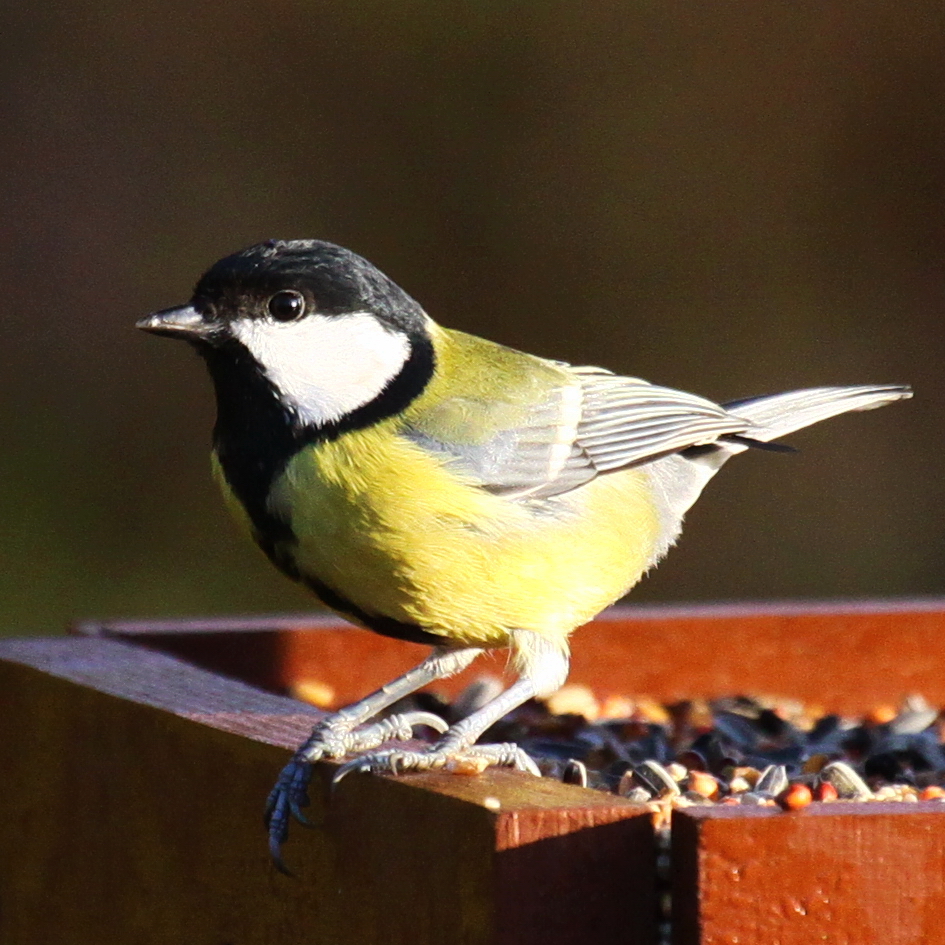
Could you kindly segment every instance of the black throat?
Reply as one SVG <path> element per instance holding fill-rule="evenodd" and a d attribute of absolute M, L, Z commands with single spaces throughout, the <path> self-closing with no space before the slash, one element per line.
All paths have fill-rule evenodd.
<path fill-rule="evenodd" d="M 400 371 L 376 398 L 335 422 L 321 426 L 302 423 L 296 413 L 284 403 L 259 364 L 242 344 L 233 339 L 197 347 L 205 361 L 214 385 L 217 403 L 217 418 L 213 433 L 213 446 L 227 483 L 248 514 L 261 547 L 274 563 L 292 577 L 300 577 L 285 555 L 278 554 L 277 544 L 295 541 L 290 525 L 269 510 L 267 501 L 272 484 L 285 468 L 293 456 L 306 446 L 335 439 L 348 432 L 369 427 L 401 412 L 424 390 L 432 377 L 435 365 L 435 355 L 430 337 L 418 333 L 410 336 L 411 354 Z"/>

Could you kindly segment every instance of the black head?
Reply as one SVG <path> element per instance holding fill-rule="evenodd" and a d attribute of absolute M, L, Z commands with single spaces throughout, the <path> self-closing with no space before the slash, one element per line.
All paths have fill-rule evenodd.
<path fill-rule="evenodd" d="M 137 323 L 141 329 L 190 341 L 205 359 L 214 383 L 218 412 L 213 441 L 224 475 L 252 519 L 260 542 L 274 555 L 272 541 L 285 536 L 286 525 L 274 519 L 266 504 L 270 485 L 294 453 L 312 443 L 333 438 L 399 414 L 423 391 L 434 372 L 435 360 L 428 319 L 419 304 L 364 258 L 333 244 L 315 240 L 269 241 L 221 259 L 200 278 L 190 304 L 152 314 Z"/>
<path fill-rule="evenodd" d="M 200 278 L 189 305 L 161 311 L 138 322 L 138 328 L 191 341 L 206 359 L 216 383 L 221 411 L 230 408 L 227 398 L 245 400 L 240 388 L 251 374 L 270 386 L 297 426 L 335 426 L 348 420 L 348 415 L 405 386 L 401 373 L 408 372 L 411 390 L 426 383 L 433 368 L 428 319 L 419 304 L 367 260 L 340 246 L 318 240 L 270 240 L 221 259 Z M 380 405 L 388 415 L 395 403 L 386 398 Z M 404 407 L 403 396 L 397 398 L 397 409 Z"/>
<path fill-rule="evenodd" d="M 436 367 L 429 320 L 418 303 L 364 258 L 333 244 L 316 240 L 270 241 L 223 258 L 202 276 L 188 305 L 155 313 L 137 323 L 141 329 L 190 341 L 205 359 L 215 386 L 218 414 L 214 436 L 217 452 L 229 480 L 249 508 L 244 480 L 249 476 L 254 494 L 262 496 L 272 477 L 295 451 L 312 442 L 329 439 L 399 414 L 424 390 Z"/>
<path fill-rule="evenodd" d="M 296 317 L 305 317 L 315 314 L 334 316 L 358 312 L 370 312 L 391 328 L 407 334 L 424 333 L 425 316 L 420 306 L 395 283 L 364 258 L 336 244 L 315 240 L 268 240 L 224 258 L 212 266 L 197 283 L 191 303 L 206 321 L 225 323 L 239 317 L 266 319 L 272 315 L 270 301 L 278 292 L 298 293 L 305 299 L 305 309 Z"/>

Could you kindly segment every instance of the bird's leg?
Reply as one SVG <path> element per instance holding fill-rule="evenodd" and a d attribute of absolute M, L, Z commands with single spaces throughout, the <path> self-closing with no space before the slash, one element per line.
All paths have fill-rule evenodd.
<path fill-rule="evenodd" d="M 352 771 L 398 774 L 402 772 L 445 768 L 464 768 L 471 763 L 474 770 L 494 765 L 509 766 L 540 776 L 540 772 L 530 757 L 514 743 L 475 745 L 476 740 L 491 726 L 510 711 L 536 695 L 535 683 L 531 679 L 522 678 L 480 709 L 447 730 L 442 739 L 428 750 L 410 751 L 403 749 L 388 749 L 369 753 L 353 759 L 339 768 L 334 777 L 335 784 Z"/>
<path fill-rule="evenodd" d="M 512 636 L 520 678 L 516 683 L 477 711 L 449 728 L 438 743 L 424 751 L 411 751 L 395 748 L 372 752 L 351 760 L 339 768 L 334 777 L 334 784 L 352 771 L 397 774 L 401 772 L 464 767 L 470 762 L 474 768 L 495 765 L 510 766 L 540 776 L 540 772 L 532 759 L 514 743 L 475 745 L 476 740 L 498 720 L 530 698 L 547 695 L 559 688 L 566 678 L 569 665 L 567 650 L 559 644 L 531 631 L 516 631 Z"/>
<path fill-rule="evenodd" d="M 348 754 L 374 748 L 392 739 L 411 739 L 415 725 L 427 725 L 442 733 L 447 730 L 446 723 L 438 716 L 425 712 L 411 712 L 395 715 L 370 725 L 363 724 L 397 701 L 435 680 L 456 674 L 468 666 L 482 651 L 476 648 L 454 649 L 439 646 L 419 665 L 358 702 L 350 705 L 329 716 L 317 725 L 281 773 L 267 801 L 265 818 L 270 840 L 270 849 L 277 866 L 283 869 L 280 853 L 281 846 L 287 836 L 290 819 L 294 817 L 302 823 L 307 822 L 300 809 L 309 803 L 307 792 L 314 762 L 324 758 L 341 758 Z"/>
<path fill-rule="evenodd" d="M 426 725 L 444 732 L 446 727 L 442 719 L 428 712 L 414 712 L 394 716 L 362 728 L 358 727 L 392 704 L 435 680 L 451 676 L 465 669 L 482 651 L 472 648 L 453 650 L 438 647 L 419 665 L 361 700 L 346 707 L 331 715 L 314 728 L 311 735 L 295 754 L 302 760 L 312 762 L 324 758 L 340 758 L 352 753 L 375 747 L 392 738 L 410 739 L 413 725 Z"/>

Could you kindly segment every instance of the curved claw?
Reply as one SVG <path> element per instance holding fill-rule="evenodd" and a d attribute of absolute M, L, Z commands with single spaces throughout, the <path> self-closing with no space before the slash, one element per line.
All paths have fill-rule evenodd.
<path fill-rule="evenodd" d="M 371 771 L 371 763 L 365 763 L 362 759 L 356 758 L 341 765 L 337 770 L 332 778 L 330 786 L 333 791 L 342 780 L 355 770 L 362 773 Z"/>
<path fill-rule="evenodd" d="M 315 825 L 305 815 L 300 809 L 298 805 L 290 802 L 289 807 L 289 811 L 293 819 L 302 826 L 308 829 L 314 829 Z"/>
<path fill-rule="evenodd" d="M 432 713 L 421 711 L 406 713 L 398 718 L 412 728 L 417 726 L 423 725 L 433 729 L 441 734 L 445 733 L 449 727 L 448 723 L 440 717 Z"/>
<path fill-rule="evenodd" d="M 371 725 L 356 730 L 348 735 L 348 740 L 346 745 L 347 753 L 375 748 L 391 740 L 408 740 L 414 737 L 413 728 L 422 725 L 432 728 L 441 734 L 448 730 L 448 724 L 437 715 L 422 711 L 416 711 L 388 717 Z"/>
<path fill-rule="evenodd" d="M 537 777 L 542 777 L 541 772 L 534 760 L 524 750 L 517 746 L 514 746 L 514 767 L 518 770 L 525 772 Z"/>
<path fill-rule="evenodd" d="M 528 754 L 523 752 L 522 755 L 521 764 L 515 766 L 518 768 L 536 777 L 542 777 L 541 771 L 536 763 Z"/>
<path fill-rule="evenodd" d="M 295 875 L 285 864 L 282 854 L 281 849 L 286 837 L 284 836 L 280 838 L 270 835 L 268 843 L 271 861 L 277 870 L 284 875 L 294 877 Z"/>
<path fill-rule="evenodd" d="M 307 789 L 311 779 L 313 764 L 295 757 L 282 770 L 275 786 L 267 798 L 264 817 L 264 823 L 269 835 L 269 849 L 274 864 L 279 871 L 288 875 L 292 875 L 283 862 L 281 855 L 281 848 L 288 836 L 290 820 L 294 819 L 307 826 L 312 826 L 300 809 L 310 805 Z"/>
<path fill-rule="evenodd" d="M 269 795 L 266 808 L 265 825 L 269 832 L 268 843 L 271 860 L 278 871 L 286 875 L 291 875 L 282 858 L 281 849 L 288 835 L 289 815 L 287 798 L 284 793 L 277 794 L 275 790 Z"/>

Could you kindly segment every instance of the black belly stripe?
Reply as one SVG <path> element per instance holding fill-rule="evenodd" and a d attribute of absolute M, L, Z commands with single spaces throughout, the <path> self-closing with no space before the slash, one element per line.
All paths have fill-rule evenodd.
<path fill-rule="evenodd" d="M 315 579 L 300 574 L 297 578 L 316 595 L 326 605 L 381 635 L 420 644 L 441 645 L 448 642 L 444 637 L 430 632 L 417 625 L 399 621 L 385 616 L 366 613 L 326 585 Z"/>
<path fill-rule="evenodd" d="M 432 344 L 426 336 L 411 336 L 411 355 L 400 372 L 377 398 L 336 423 L 323 427 L 300 427 L 296 415 L 284 405 L 258 363 L 240 343 L 231 340 L 212 349 L 199 348 L 206 361 L 216 389 L 218 413 L 214 434 L 214 450 L 228 485 L 249 516 L 258 545 L 277 568 L 313 591 L 325 604 L 381 635 L 423 644 L 440 645 L 445 639 L 420 627 L 385 616 L 366 613 L 319 580 L 299 572 L 294 553 L 297 540 L 289 522 L 273 514 L 267 503 L 272 484 L 296 453 L 308 446 L 337 438 L 347 432 L 372 425 L 400 412 L 425 389 L 433 373 L 435 361 Z"/>

